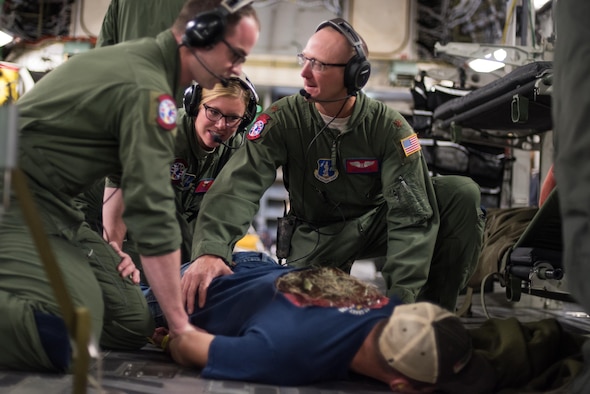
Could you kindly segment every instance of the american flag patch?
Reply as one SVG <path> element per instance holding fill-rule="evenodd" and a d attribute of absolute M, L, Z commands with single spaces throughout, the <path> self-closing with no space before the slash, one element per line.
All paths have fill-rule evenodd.
<path fill-rule="evenodd" d="M 406 138 L 405 138 L 400 141 L 406 157 L 410 156 L 412 154 L 421 150 L 421 146 L 417 135 L 415 133 L 410 136 Z"/>

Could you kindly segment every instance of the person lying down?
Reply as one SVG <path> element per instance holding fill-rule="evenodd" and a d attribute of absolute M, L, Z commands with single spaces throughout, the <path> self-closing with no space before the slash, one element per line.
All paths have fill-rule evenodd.
<path fill-rule="evenodd" d="M 395 297 L 386 297 L 375 287 L 334 268 L 291 268 L 279 265 L 265 254 L 256 252 L 235 253 L 231 266 L 233 274 L 216 278 L 208 288 L 206 304 L 190 315 L 191 323 L 201 330 L 168 340 L 165 320 L 152 293 L 148 289 L 146 296 L 158 327 L 152 338 L 153 342 L 166 348 L 174 360 L 184 366 L 200 368 L 202 378 L 247 381 L 264 384 L 299 386 L 325 381 L 347 380 L 355 373 L 386 383 L 395 393 L 495 393 L 499 383 L 509 384 L 511 380 L 501 377 L 493 363 L 497 361 L 473 347 L 472 336 L 457 316 L 434 304 L 425 302 L 403 304 Z M 475 337 L 481 347 L 487 347 L 485 340 Z"/>

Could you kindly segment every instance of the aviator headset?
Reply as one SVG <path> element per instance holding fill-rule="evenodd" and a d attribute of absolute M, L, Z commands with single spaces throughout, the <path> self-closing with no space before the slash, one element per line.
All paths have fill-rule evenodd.
<path fill-rule="evenodd" d="M 230 14 L 234 13 L 245 6 L 251 4 L 253 0 L 223 0 L 219 6 L 211 10 L 200 13 L 187 23 L 185 32 L 182 38 L 183 44 L 193 48 L 202 48 L 212 46 L 221 41 L 224 36 L 226 31 L 227 19 Z"/>
<path fill-rule="evenodd" d="M 370 77 L 371 66 L 363 49 L 363 41 L 350 24 L 342 18 L 336 18 L 322 22 L 317 28 L 316 32 L 328 26 L 333 28 L 345 36 L 354 49 L 356 53 L 346 64 L 344 72 L 344 84 L 349 95 L 353 95 L 364 87 Z"/>

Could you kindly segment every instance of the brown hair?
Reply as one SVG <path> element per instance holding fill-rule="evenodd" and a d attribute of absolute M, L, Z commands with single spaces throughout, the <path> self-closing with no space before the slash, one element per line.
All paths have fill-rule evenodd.
<path fill-rule="evenodd" d="M 200 13 L 212 10 L 219 6 L 222 0 L 187 0 L 180 12 L 171 29 L 177 34 L 181 34 L 185 31 L 187 23 Z M 256 12 L 252 5 L 249 4 L 230 14 L 227 18 L 227 29 L 230 30 L 234 28 L 243 17 L 251 17 L 256 20 L 259 30 L 260 28 L 260 22 Z"/>
<path fill-rule="evenodd" d="M 279 277 L 276 281 L 276 286 L 279 291 L 294 296 L 301 305 L 314 305 L 319 306 L 342 307 L 358 306 L 373 307 L 385 301 L 383 296 L 377 287 L 352 276 L 339 269 L 332 267 L 315 267 L 309 269 L 290 272 Z"/>

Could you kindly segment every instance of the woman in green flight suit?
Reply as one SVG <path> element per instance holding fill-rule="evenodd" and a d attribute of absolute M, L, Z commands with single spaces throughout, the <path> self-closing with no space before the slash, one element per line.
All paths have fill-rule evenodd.
<path fill-rule="evenodd" d="M 203 196 L 212 184 L 217 175 L 233 154 L 243 143 L 243 132 L 256 115 L 258 98 L 253 85 L 246 76 L 230 78 L 226 86 L 219 82 L 212 90 L 202 89 L 197 83 L 185 91 L 183 102 L 183 110 L 180 110 L 177 123 L 178 131 L 175 147 L 175 158 L 170 167 L 170 177 L 176 197 L 176 214 L 181 227 L 183 242 L 181 249 L 182 253 L 182 261 L 189 261 L 193 236 L 193 228 Z M 116 179 L 109 178 L 104 192 L 103 215 L 103 235 L 106 240 L 123 246 L 123 250 L 132 256 L 137 267 L 141 266 L 131 240 L 125 240 L 126 229 L 122 220 L 123 206 L 120 192 Z"/>

